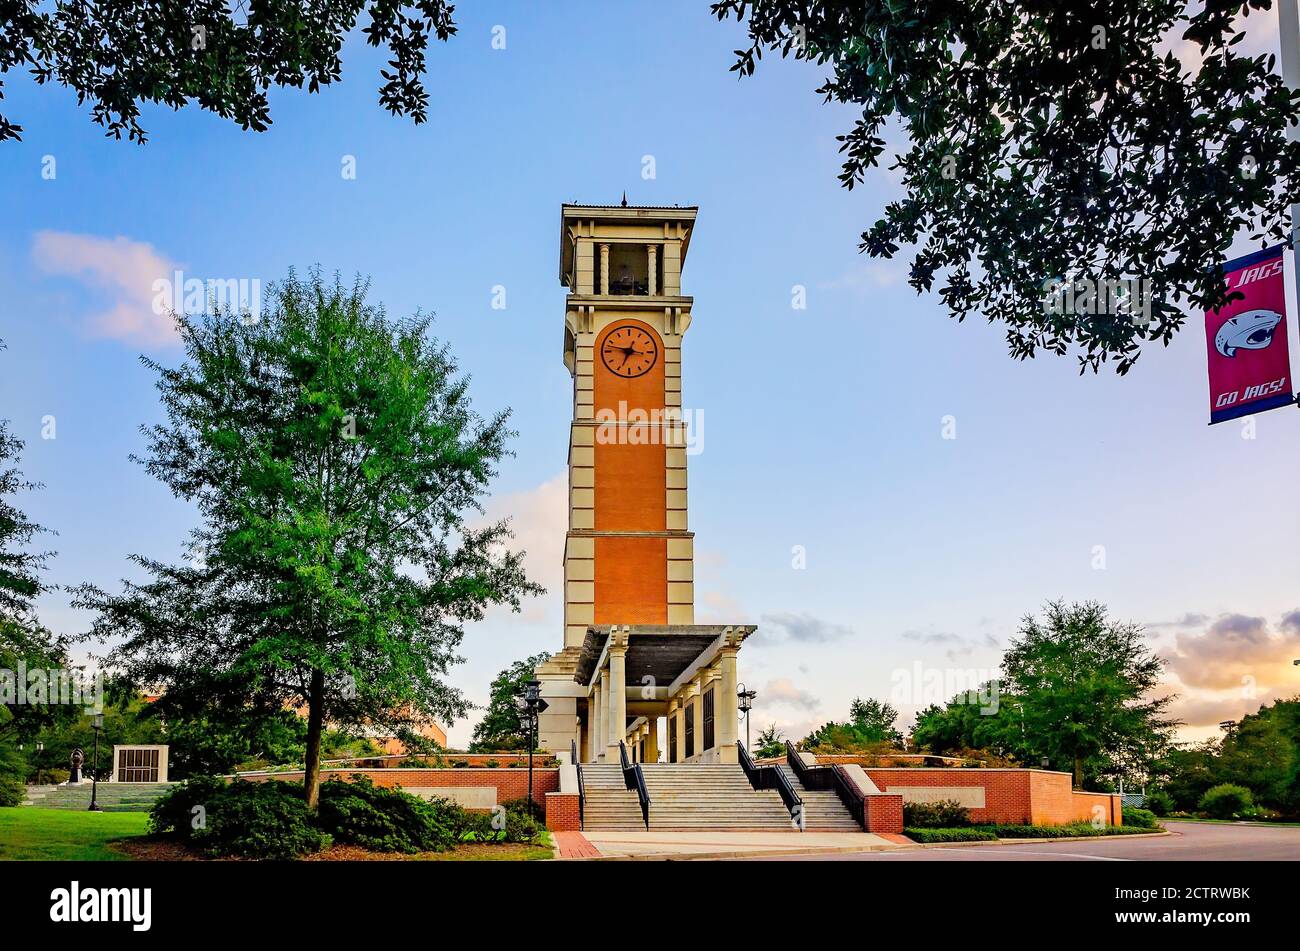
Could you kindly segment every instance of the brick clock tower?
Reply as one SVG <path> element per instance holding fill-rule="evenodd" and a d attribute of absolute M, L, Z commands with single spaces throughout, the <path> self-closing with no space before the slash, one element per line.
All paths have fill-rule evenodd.
<path fill-rule="evenodd" d="M 652 655 L 646 654 L 647 670 L 634 683 L 625 663 L 632 632 L 648 631 L 662 639 L 674 631 L 694 631 L 693 582 L 693 536 L 687 525 L 687 452 L 682 415 L 681 344 L 691 321 L 692 298 L 681 293 L 681 275 L 696 217 L 696 207 L 563 205 L 561 214 L 559 279 L 566 289 L 562 358 L 573 379 L 573 408 L 568 451 L 569 515 L 564 557 L 564 649 L 537 672 L 548 706 L 539 723 L 540 746 L 562 752 L 580 740 L 584 760 L 618 748 L 610 701 L 621 704 L 626 722 L 628 699 L 656 701 Z M 658 722 L 646 715 L 641 737 L 657 747 Z M 614 685 L 596 661 L 617 653 Z M 686 640 L 669 645 L 690 652 Z M 623 689 L 630 681 L 633 698 Z"/>

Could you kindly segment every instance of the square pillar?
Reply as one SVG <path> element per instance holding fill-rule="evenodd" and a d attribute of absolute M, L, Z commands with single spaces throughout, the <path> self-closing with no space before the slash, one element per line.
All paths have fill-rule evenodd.
<path fill-rule="evenodd" d="M 720 677 L 718 685 L 715 689 L 715 731 L 720 763 L 738 763 L 736 744 L 738 737 L 737 659 L 738 647 L 724 646 L 721 651 L 718 663 Z"/>
<path fill-rule="evenodd" d="M 609 714 L 607 762 L 619 762 L 618 743 L 624 739 L 627 727 L 626 704 L 626 695 L 625 646 L 611 646 L 609 653 L 609 661 L 608 670 L 602 672 L 602 679 L 608 678 L 608 687 L 609 699 L 608 704 Z"/>
<path fill-rule="evenodd" d="M 677 693 L 676 705 L 677 719 L 677 756 L 676 763 L 684 763 L 686 756 L 686 697 Z"/>
<path fill-rule="evenodd" d="M 648 723 L 648 728 L 646 736 L 646 755 L 645 759 L 647 763 L 654 763 L 658 762 L 659 756 L 658 735 L 659 731 L 659 718 L 657 715 L 649 718 Z"/>
<path fill-rule="evenodd" d="M 603 669 L 600 673 L 599 683 L 600 703 L 600 732 L 597 736 L 596 747 L 597 758 L 603 758 L 608 744 L 608 738 L 610 718 L 609 691 L 609 674 L 608 669 Z"/>

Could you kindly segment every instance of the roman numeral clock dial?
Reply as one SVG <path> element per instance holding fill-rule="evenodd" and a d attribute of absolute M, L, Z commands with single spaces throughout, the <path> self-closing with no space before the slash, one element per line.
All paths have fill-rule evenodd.
<path fill-rule="evenodd" d="M 629 325 L 616 328 L 605 337 L 601 350 L 601 358 L 606 368 L 619 377 L 628 378 L 638 377 L 646 373 L 655 365 L 658 355 L 657 345 L 653 337 L 643 329 Z"/>

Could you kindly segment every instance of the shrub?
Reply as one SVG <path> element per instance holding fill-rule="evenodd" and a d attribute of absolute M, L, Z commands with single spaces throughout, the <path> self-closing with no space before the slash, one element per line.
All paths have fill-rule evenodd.
<path fill-rule="evenodd" d="M 178 836 L 209 855 L 272 859 L 288 859 L 320 850 L 330 844 L 330 837 L 316 828 L 306 807 L 301 784 L 277 781 L 228 783 L 217 777 L 196 777 L 170 790 L 157 800 L 151 810 L 149 823 L 151 832 Z"/>
<path fill-rule="evenodd" d="M 484 765 L 485 768 L 495 769 L 501 767 L 501 763 L 496 759 L 488 759 Z"/>
<path fill-rule="evenodd" d="M 927 803 L 921 802 L 904 804 L 904 826 L 916 828 L 939 828 L 948 829 L 964 827 L 971 825 L 968 809 L 953 799 Z"/>
<path fill-rule="evenodd" d="M 25 797 L 25 787 L 21 780 L 11 776 L 0 776 L 0 807 L 20 806 Z"/>
<path fill-rule="evenodd" d="M 410 853 L 425 851 L 445 851 L 453 847 L 460 808 L 442 800 L 426 801 L 396 788 L 376 787 L 368 777 L 357 774 L 348 781 L 333 779 L 322 786 L 317 820 L 319 827 L 337 842 L 357 845 L 374 851 Z"/>
<path fill-rule="evenodd" d="M 1133 807 L 1124 807 L 1122 813 L 1123 825 L 1129 827 L 1150 829 L 1157 828 L 1156 814 L 1151 810 Z"/>
<path fill-rule="evenodd" d="M 1211 817 L 1224 819 L 1229 818 L 1253 806 L 1253 798 L 1250 790 L 1243 786 L 1225 783 L 1209 788 L 1200 800 L 1197 808 Z"/>
<path fill-rule="evenodd" d="M 206 827 L 195 829 L 190 840 L 209 855 L 269 859 L 289 859 L 319 851 L 330 844 L 330 837 L 315 827 L 305 802 L 301 784 L 277 781 L 251 782 L 236 781 L 215 797 L 207 816 Z"/>
<path fill-rule="evenodd" d="M 1239 813 L 1240 818 L 1252 821 L 1275 821 L 1279 819 L 1281 815 L 1277 810 L 1259 806 L 1248 806 Z"/>
<path fill-rule="evenodd" d="M 227 783 L 219 777 L 199 776 L 185 781 L 167 791 L 154 802 L 149 812 L 149 830 L 155 834 L 173 834 L 183 839 L 189 839 L 194 832 L 206 825 L 206 817 L 212 811 L 214 802 L 226 792 Z"/>
<path fill-rule="evenodd" d="M 1160 817 L 1168 816 L 1175 808 L 1175 804 L 1171 796 L 1162 790 L 1154 790 L 1145 797 L 1145 808 L 1149 809 L 1155 816 Z"/>
<path fill-rule="evenodd" d="M 529 843 L 537 842 L 541 837 L 545 827 L 541 809 L 533 802 L 525 797 L 504 803 L 506 817 L 504 841 L 508 842 Z"/>
<path fill-rule="evenodd" d="M 905 826 L 903 831 L 906 836 L 919 843 L 937 843 L 971 841 L 993 841 L 999 837 L 993 832 L 985 829 L 973 827 L 951 828 L 911 827 Z"/>
<path fill-rule="evenodd" d="M 1007 839 L 1040 838 L 1072 838 L 1147 833 L 1148 829 L 1139 827 L 1129 828 L 1121 826 L 1095 826 L 1088 822 L 1079 822 L 1066 825 L 1050 826 L 1016 825 L 1003 824 L 978 826 L 974 828 L 992 831 L 998 838 Z"/>

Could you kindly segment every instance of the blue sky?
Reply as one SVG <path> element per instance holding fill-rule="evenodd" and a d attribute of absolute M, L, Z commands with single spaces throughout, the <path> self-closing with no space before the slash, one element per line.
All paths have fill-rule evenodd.
<path fill-rule="evenodd" d="M 28 444 L 23 467 L 47 487 L 24 501 L 34 518 L 58 531 L 52 581 L 116 585 L 132 552 L 175 558 L 194 516 L 126 457 L 142 445 L 137 426 L 160 418 L 151 380 L 138 354 L 174 361 L 178 350 L 146 333 L 149 269 L 177 265 L 189 276 L 276 279 L 292 266 L 365 273 L 391 314 L 429 310 L 467 373 L 482 411 L 513 406 L 517 456 L 504 466 L 490 509 L 514 516 L 533 571 L 551 591 L 519 616 L 501 614 L 469 629 L 455 682 L 481 702 L 491 675 L 516 657 L 561 646 L 559 566 L 570 381 L 561 361 L 563 291 L 556 278 L 560 202 L 697 203 L 701 209 L 682 284 L 697 299 L 684 353 L 684 402 L 705 417 L 703 451 L 690 459 L 690 524 L 697 537 L 697 619 L 760 623 L 762 637 L 742 651 L 742 678 L 759 690 L 754 727 L 773 721 L 800 735 L 814 722 L 845 715 L 853 695 L 893 697 L 906 712 L 937 697 L 905 689 L 917 668 L 950 684 L 994 668 L 1020 617 L 1051 598 L 1104 600 L 1118 617 L 1148 624 L 1194 737 L 1274 696 L 1300 693 L 1300 613 L 1293 485 L 1300 456 L 1300 414 L 1291 409 L 1208 428 L 1204 344 L 1199 314 L 1167 350 L 1149 352 L 1128 377 L 1078 375 L 1074 358 L 1011 362 L 998 327 L 950 321 L 934 296 L 919 297 L 905 284 L 906 263 L 873 261 L 856 253 L 858 234 L 900 190 L 884 171 L 850 194 L 839 188 L 836 134 L 848 128 L 852 112 L 820 102 L 818 68 L 766 58 L 757 75 L 741 82 L 727 70 L 742 39 L 734 23 L 718 24 L 701 2 L 605 4 L 480 3 L 458 9 L 459 36 L 430 50 L 430 122 L 418 127 L 376 105 L 380 57 L 357 41 L 345 49 L 343 82 L 313 97 L 291 89 L 272 93 L 272 130 L 259 136 L 203 112 L 145 109 L 146 147 L 106 139 L 67 91 L 7 80 L 5 112 L 26 128 L 24 143 L 0 145 L 0 339 L 0 414 Z M 72 633 L 88 625 L 56 591 L 41 605 L 50 626 Z M 792 286 L 807 287 L 807 310 L 791 309 Z M 792 547 L 805 546 L 807 568 L 792 568 Z M 494 285 L 506 288 L 506 309 L 491 308 Z M 506 49 L 492 49 L 492 28 L 505 26 Z M 943 417 L 955 417 L 957 439 L 942 439 Z M 57 438 L 41 438 L 44 416 L 56 418 Z M 356 180 L 340 175 L 345 156 L 355 157 Z M 466 741 L 472 721 L 453 726 L 452 740 Z M 57 163 L 53 181 L 41 177 L 46 155 Z M 654 156 L 655 178 L 643 178 L 643 157 Z"/>

